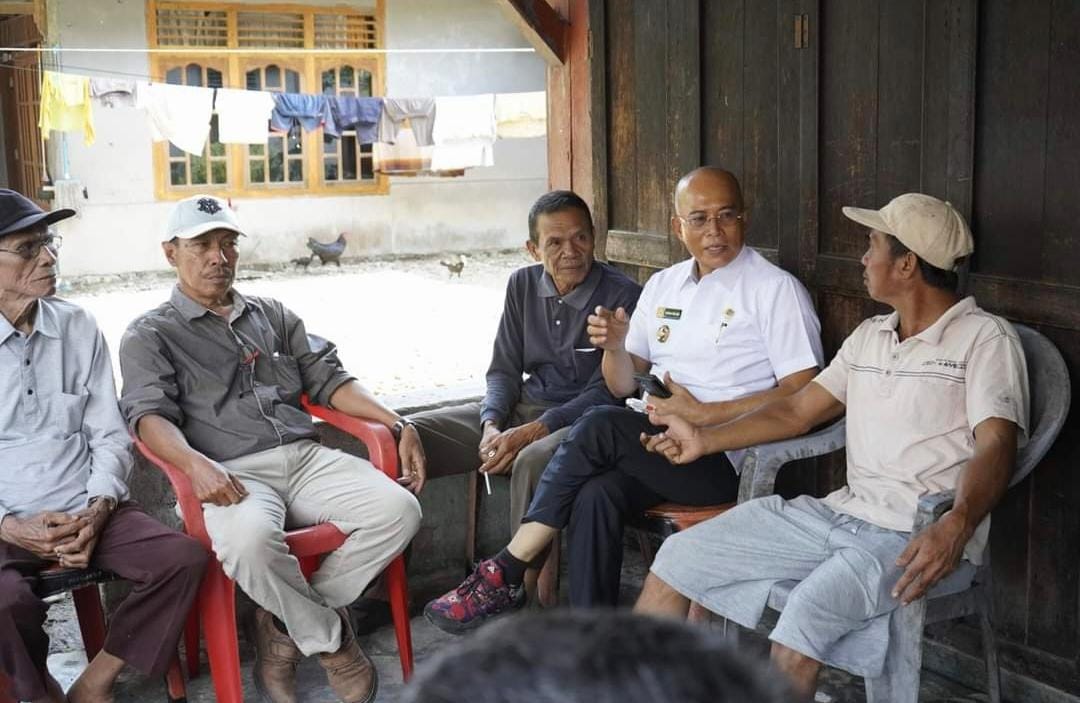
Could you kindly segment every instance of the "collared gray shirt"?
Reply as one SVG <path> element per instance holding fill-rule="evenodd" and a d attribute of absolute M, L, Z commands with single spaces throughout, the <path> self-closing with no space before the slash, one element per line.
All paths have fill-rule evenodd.
<path fill-rule="evenodd" d="M 300 406 L 301 395 L 306 393 L 315 404 L 328 405 L 330 396 L 352 377 L 342 369 L 332 344 L 310 341 L 301 319 L 276 300 L 232 293 L 233 309 L 227 320 L 187 297 L 176 286 L 169 301 L 131 322 L 122 340 L 119 353 L 123 383 L 120 408 L 133 431 L 142 417 L 151 414 L 162 416 L 178 426 L 194 449 L 219 462 L 316 436 L 311 417 Z"/>
<path fill-rule="evenodd" d="M 130 441 L 116 401 L 116 392 L 109 351 L 94 319 L 83 309 L 57 298 L 39 299 L 33 331 L 25 336 L 0 315 L 0 520 L 9 513 L 20 518 L 46 511 L 71 512 L 85 507 L 89 497 L 108 496 L 120 502 L 128 497 L 128 480 L 132 466 Z"/>
<path fill-rule="evenodd" d="M 586 330 L 588 317 L 599 304 L 613 310 L 622 306 L 629 314 L 633 311 L 642 288 L 611 265 L 595 262 L 585 280 L 566 295 L 560 295 L 551 277 L 540 263 L 514 271 L 508 283 L 503 312 L 494 344 L 492 360 L 486 376 L 487 388 L 481 411 L 481 422 L 491 420 L 501 427 L 520 400 L 552 406 L 537 419 L 553 432 L 571 424 L 591 406 L 616 403 L 616 399 L 608 391 L 601 372 L 602 351 L 593 349 Z"/>

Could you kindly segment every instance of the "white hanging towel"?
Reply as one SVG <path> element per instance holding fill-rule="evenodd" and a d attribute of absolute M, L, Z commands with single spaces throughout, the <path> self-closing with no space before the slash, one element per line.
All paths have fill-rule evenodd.
<path fill-rule="evenodd" d="M 168 141 L 180 149 L 196 155 L 202 155 L 210 129 L 214 89 L 208 88 L 158 83 L 148 84 L 139 82 L 136 93 L 136 106 L 145 110 L 148 116 L 154 141 Z"/>
<path fill-rule="evenodd" d="M 432 171 L 451 171 L 484 166 L 494 166 L 493 143 L 476 140 L 471 140 L 463 142 L 447 144 L 436 144 L 433 148 L 430 167 Z"/>
<path fill-rule="evenodd" d="M 496 136 L 494 105 L 494 94 L 487 93 L 482 95 L 436 97 L 435 118 L 433 129 L 433 140 L 435 144 L 431 166 L 433 170 L 450 170 L 493 165 L 493 147 Z"/>
<path fill-rule="evenodd" d="M 270 116 L 275 104 L 272 94 L 268 92 L 218 88 L 216 93 L 215 107 L 218 117 L 218 138 L 221 143 L 264 144 L 268 141 Z"/>
<path fill-rule="evenodd" d="M 542 91 L 531 92 L 495 94 L 495 114 L 497 137 L 502 138 L 530 138 L 546 136 L 547 129 L 546 118 L 546 93 Z"/>

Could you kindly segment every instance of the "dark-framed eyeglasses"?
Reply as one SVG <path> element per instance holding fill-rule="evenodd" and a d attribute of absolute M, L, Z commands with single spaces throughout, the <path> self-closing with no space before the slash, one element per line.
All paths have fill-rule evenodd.
<path fill-rule="evenodd" d="M 43 248 L 47 248 L 55 257 L 62 245 L 62 237 L 51 230 L 48 230 L 41 236 L 22 242 L 19 246 L 12 248 L 0 248 L 0 252 L 14 254 L 28 261 L 37 258 Z"/>
<path fill-rule="evenodd" d="M 694 230 L 702 230 L 706 228 L 710 220 L 715 220 L 718 226 L 725 229 L 732 226 L 737 222 L 743 219 L 742 213 L 732 210 L 723 210 L 711 216 L 701 213 L 695 213 L 687 217 L 678 216 L 687 226 Z"/>

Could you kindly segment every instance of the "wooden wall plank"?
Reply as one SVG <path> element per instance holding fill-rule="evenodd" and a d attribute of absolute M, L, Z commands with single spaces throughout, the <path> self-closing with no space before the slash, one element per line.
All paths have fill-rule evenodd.
<path fill-rule="evenodd" d="M 702 29 L 700 0 L 674 0 L 668 5 L 666 38 L 657 43 L 667 42 L 665 65 L 667 92 L 667 172 L 663 182 L 664 194 L 658 205 L 663 205 L 665 222 L 669 222 L 674 213 L 673 194 L 675 186 L 682 176 L 702 164 L 701 82 L 702 68 L 701 37 Z M 677 236 L 669 235 L 670 263 L 688 258 L 689 253 Z"/>
<path fill-rule="evenodd" d="M 744 73 L 743 68 L 745 0 L 713 0 L 702 5 L 702 27 L 725 28 L 725 31 L 706 31 L 701 38 L 702 66 L 702 143 L 703 163 L 727 169 L 739 175 L 743 174 L 743 97 Z"/>
<path fill-rule="evenodd" d="M 876 190 L 876 158 L 878 103 L 876 82 L 878 74 L 878 1 L 856 0 L 831 0 L 821 9 L 820 108 L 820 251 L 858 257 L 865 249 L 865 233 L 860 227 L 843 216 L 840 208 L 845 205 L 880 206 Z"/>
<path fill-rule="evenodd" d="M 751 226 L 747 230 L 748 242 L 755 246 L 780 249 L 779 222 L 778 139 L 778 42 L 788 39 L 788 31 L 781 39 L 777 18 L 777 4 L 764 2 L 747 2 L 744 8 L 744 29 L 742 120 L 742 168 L 739 174 Z"/>
<path fill-rule="evenodd" d="M 632 6 L 634 25 L 633 43 L 635 92 L 634 97 L 636 148 L 631 163 L 637 171 L 637 189 L 635 194 L 638 200 L 636 230 L 645 233 L 667 233 L 669 229 L 669 201 L 671 192 L 667 182 L 669 172 L 668 133 L 667 54 L 670 40 L 667 34 L 669 2 L 634 2 Z"/>
<path fill-rule="evenodd" d="M 923 40 L 924 2 L 881 2 L 879 6 L 879 37 L 878 54 L 885 59 L 879 61 L 877 83 L 877 112 L 875 198 L 869 203 L 876 208 L 901 193 L 919 191 L 922 153 L 923 74 L 935 72 L 945 73 L 946 55 L 938 57 L 926 53 Z M 945 192 L 931 193 L 943 198 Z M 922 72 L 914 68 L 923 67 Z"/>
<path fill-rule="evenodd" d="M 1080 199 L 1077 188 L 1080 183 L 1080 2 L 1056 2 L 1052 8 L 1049 65 L 1047 145 L 1046 176 L 1044 180 L 1045 217 L 1042 239 L 1040 267 L 1043 280 L 1080 287 L 1080 268 L 1076 263 L 1076 254 L 1080 239 Z"/>
<path fill-rule="evenodd" d="M 608 150 L 608 229 L 636 230 L 638 222 L 638 193 L 636 151 L 636 94 L 634 41 L 635 25 L 633 11 L 634 0 L 608 0 L 605 26 L 607 53 L 606 79 L 607 91 L 607 120 L 609 127 Z"/>
<path fill-rule="evenodd" d="M 990 2 L 982 4 L 979 45 L 994 49 L 982 51 L 976 96 L 977 106 L 975 177 L 973 229 L 978 235 L 977 250 L 972 262 L 972 271 L 996 275 L 1043 280 L 1038 268 L 1041 254 L 1038 234 L 1043 224 L 1043 192 L 1046 167 L 1046 117 L 1050 19 L 1048 2 L 1015 3 Z"/>

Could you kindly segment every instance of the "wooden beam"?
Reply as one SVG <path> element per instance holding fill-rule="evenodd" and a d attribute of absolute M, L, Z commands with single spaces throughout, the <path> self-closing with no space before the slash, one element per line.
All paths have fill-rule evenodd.
<path fill-rule="evenodd" d="M 20 2 L 18 1 L 10 1 L 0 2 L 0 15 L 21 15 L 23 14 L 30 15 L 34 14 L 35 8 L 35 3 L 29 0 Z"/>
<path fill-rule="evenodd" d="M 499 4 L 533 47 L 550 65 L 556 66 L 564 64 L 566 56 L 566 42 L 567 24 L 546 0 L 497 0 Z"/>

